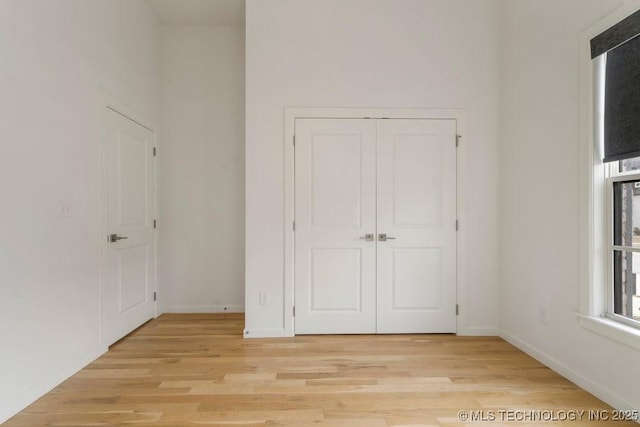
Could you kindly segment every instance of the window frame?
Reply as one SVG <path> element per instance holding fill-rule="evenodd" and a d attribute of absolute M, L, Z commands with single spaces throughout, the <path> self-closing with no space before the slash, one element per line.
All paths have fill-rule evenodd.
<path fill-rule="evenodd" d="M 598 67 L 604 67 L 605 63 L 597 58 L 591 60 L 590 49 L 590 40 L 637 11 L 637 5 L 626 1 L 619 7 L 606 17 L 581 33 L 579 46 L 580 70 L 580 92 L 579 96 L 580 136 L 579 154 L 580 186 L 579 224 L 580 234 L 580 269 L 579 284 L 580 294 L 579 309 L 576 314 L 581 327 L 606 339 L 640 350 L 640 329 L 606 315 L 611 297 L 607 283 L 613 283 L 609 281 L 610 261 L 608 255 L 608 237 L 607 224 L 612 224 L 611 219 L 612 212 L 608 212 L 610 204 L 605 170 L 607 166 L 602 162 L 603 156 L 602 140 L 604 136 L 603 123 L 603 108 L 604 84 L 604 69 L 599 72 Z"/>

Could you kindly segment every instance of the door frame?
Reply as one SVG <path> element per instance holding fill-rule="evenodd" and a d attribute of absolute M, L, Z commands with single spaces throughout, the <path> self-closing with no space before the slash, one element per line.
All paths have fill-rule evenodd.
<path fill-rule="evenodd" d="M 106 238 L 109 233 L 108 222 L 108 146 L 109 142 L 106 137 L 107 115 L 110 110 L 134 122 L 152 132 L 154 148 L 158 146 L 158 136 L 155 124 L 147 118 L 121 103 L 108 94 L 102 93 L 100 97 L 99 126 L 100 130 L 98 155 L 100 167 L 99 186 L 100 244 L 99 286 L 100 294 L 99 315 L 100 321 L 99 340 L 101 344 L 105 345 L 104 334 L 103 300 L 106 271 L 108 267 L 107 256 L 109 245 Z M 154 280 L 152 284 L 153 291 L 157 296 L 158 286 L 158 248 L 159 234 L 157 229 L 154 241 Z M 154 186 L 153 201 L 156 220 L 158 217 L 158 176 L 159 166 L 157 160 L 154 166 Z M 159 315 L 158 300 L 153 301 L 153 315 L 155 319 Z"/>
<path fill-rule="evenodd" d="M 452 119 L 456 121 L 456 133 L 461 136 L 456 158 L 456 182 L 457 219 L 460 225 L 456 237 L 456 296 L 459 312 L 456 323 L 456 335 L 474 335 L 474 331 L 469 329 L 466 315 L 468 311 L 467 290 L 467 192 L 468 188 L 467 173 L 467 158 L 469 139 L 466 131 L 467 125 L 466 110 L 458 109 L 399 109 L 377 108 L 327 108 L 305 107 L 285 107 L 284 134 L 284 276 L 284 336 L 295 336 L 294 300 L 295 284 L 294 280 L 295 260 L 295 238 L 293 227 L 295 216 L 295 155 L 294 146 L 295 120 L 299 118 L 314 119 L 328 118 L 359 119 Z"/>

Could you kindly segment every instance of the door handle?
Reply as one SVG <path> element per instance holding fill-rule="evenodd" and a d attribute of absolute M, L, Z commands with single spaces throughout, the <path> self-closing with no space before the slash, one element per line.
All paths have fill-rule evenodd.
<path fill-rule="evenodd" d="M 109 237 L 108 241 L 111 243 L 114 243 L 120 240 L 123 240 L 128 238 L 125 236 L 119 236 L 116 234 L 110 234 Z"/>
<path fill-rule="evenodd" d="M 365 234 L 365 236 L 362 236 L 358 238 L 367 241 L 374 241 L 374 234 Z"/>
<path fill-rule="evenodd" d="M 388 240 L 392 240 L 396 239 L 395 237 L 387 236 L 386 234 L 382 234 L 382 233 L 378 235 L 378 240 L 383 242 Z"/>

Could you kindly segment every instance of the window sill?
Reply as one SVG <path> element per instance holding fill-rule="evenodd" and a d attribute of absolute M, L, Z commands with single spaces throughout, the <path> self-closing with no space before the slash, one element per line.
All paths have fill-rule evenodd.
<path fill-rule="evenodd" d="M 610 319 L 583 315 L 579 314 L 580 325 L 584 328 L 609 339 L 621 343 L 637 350 L 640 350 L 640 329 L 625 325 Z"/>

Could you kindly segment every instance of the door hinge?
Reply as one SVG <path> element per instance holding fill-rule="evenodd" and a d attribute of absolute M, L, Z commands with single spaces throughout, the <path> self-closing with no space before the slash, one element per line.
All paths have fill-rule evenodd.
<path fill-rule="evenodd" d="M 459 306 L 460 305 L 456 304 L 456 316 L 459 315 Z"/>
<path fill-rule="evenodd" d="M 295 317 L 295 306 L 293 306 L 292 311 L 293 313 L 293 317 Z"/>
<path fill-rule="evenodd" d="M 455 227 L 457 232 L 459 229 L 459 220 L 456 220 Z"/>
<path fill-rule="evenodd" d="M 295 148 L 296 142 L 296 138 L 294 133 L 293 138 L 293 145 Z"/>
<path fill-rule="evenodd" d="M 293 231 L 295 231 L 295 222 L 294 220 L 292 225 Z"/>
<path fill-rule="evenodd" d="M 456 147 L 460 146 L 459 145 L 459 142 L 462 137 L 462 135 L 456 134 Z"/>
<path fill-rule="evenodd" d="M 156 147 L 153 147 L 153 156 L 156 157 L 157 153 Z"/>
<path fill-rule="evenodd" d="M 155 218 L 153 221 L 153 228 L 156 229 L 157 227 L 157 221 Z"/>
<path fill-rule="evenodd" d="M 153 296 L 153 300 L 156 301 L 157 301 L 157 292 L 154 291 Z"/>

